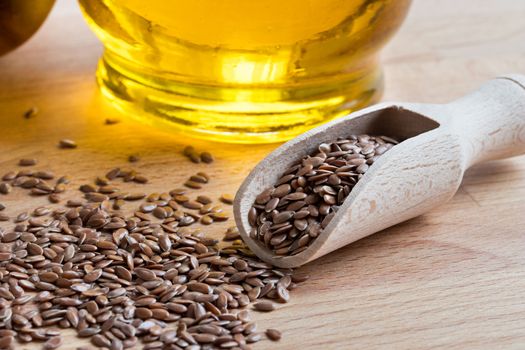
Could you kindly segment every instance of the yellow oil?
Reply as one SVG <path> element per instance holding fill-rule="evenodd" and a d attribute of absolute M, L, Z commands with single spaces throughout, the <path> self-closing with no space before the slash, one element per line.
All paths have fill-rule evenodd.
<path fill-rule="evenodd" d="M 382 89 L 382 76 L 378 61 L 378 51 L 401 24 L 411 0 L 119 0 L 79 0 L 88 22 L 103 42 L 106 50 L 100 63 L 97 75 L 103 92 L 119 108 L 150 123 L 173 126 L 201 137 L 218 140 L 249 143 L 283 141 L 333 118 L 362 107 L 378 99 Z"/>

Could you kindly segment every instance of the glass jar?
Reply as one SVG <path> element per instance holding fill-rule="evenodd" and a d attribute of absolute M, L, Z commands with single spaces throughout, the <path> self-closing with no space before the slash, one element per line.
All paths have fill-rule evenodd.
<path fill-rule="evenodd" d="M 401 24 L 410 5 L 409 0 L 149 0 L 78 0 L 88 21 L 104 44 L 105 51 L 96 74 L 103 93 L 118 107 L 148 123 L 174 126 L 181 130 L 209 139 L 248 143 L 283 141 L 320 124 L 378 100 L 382 90 L 382 75 L 378 60 L 378 52 Z"/>

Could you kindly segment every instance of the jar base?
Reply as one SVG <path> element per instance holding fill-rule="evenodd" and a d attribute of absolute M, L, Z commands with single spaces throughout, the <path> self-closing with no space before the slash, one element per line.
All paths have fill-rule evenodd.
<path fill-rule="evenodd" d="M 193 137 L 222 142 L 251 144 L 280 142 L 288 140 L 308 130 L 328 121 L 342 116 L 376 102 L 382 94 L 383 80 L 381 69 L 377 63 L 365 70 L 355 73 L 349 78 L 308 86 L 291 86 L 265 88 L 195 85 L 172 81 L 145 81 L 118 63 L 106 52 L 100 61 L 97 73 L 97 80 L 104 95 L 123 113 L 148 124 L 168 129 L 172 128 Z"/>

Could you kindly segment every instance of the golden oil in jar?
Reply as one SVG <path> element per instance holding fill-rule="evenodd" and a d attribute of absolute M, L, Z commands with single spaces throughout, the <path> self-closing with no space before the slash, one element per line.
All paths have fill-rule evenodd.
<path fill-rule="evenodd" d="M 283 141 L 320 124 L 376 101 L 382 91 L 382 76 L 378 61 L 378 51 L 401 24 L 409 7 L 410 0 L 150 0 L 79 0 L 88 22 L 103 42 L 105 50 L 97 75 L 103 92 L 112 102 L 146 121 L 171 125 L 205 138 L 248 143 Z"/>

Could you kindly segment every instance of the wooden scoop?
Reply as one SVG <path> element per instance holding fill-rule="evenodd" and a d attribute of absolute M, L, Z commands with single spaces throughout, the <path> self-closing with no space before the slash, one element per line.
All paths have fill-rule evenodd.
<path fill-rule="evenodd" d="M 270 154 L 255 167 L 238 190 L 234 204 L 235 219 L 242 238 L 255 254 L 263 260 L 276 266 L 285 268 L 299 266 L 355 241 L 386 228 L 422 214 L 450 199 L 458 189 L 466 169 L 479 162 L 525 154 L 525 76 L 510 75 L 489 81 L 478 90 L 460 99 L 448 104 L 383 103 L 356 112 L 311 130 L 282 145 Z M 371 167 L 353 189 L 329 224 L 305 251 L 293 256 L 276 256 L 261 243 L 249 237 L 248 212 L 258 194 L 273 185 L 288 167 L 302 157 L 315 151 L 320 143 L 360 133 L 391 136 L 404 140 L 379 158 Z"/>

